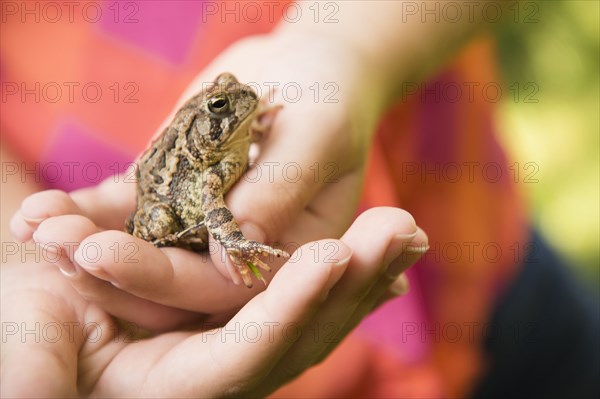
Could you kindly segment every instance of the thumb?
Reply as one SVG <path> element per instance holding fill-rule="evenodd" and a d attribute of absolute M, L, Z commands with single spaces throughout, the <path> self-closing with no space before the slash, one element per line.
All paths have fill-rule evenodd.
<path fill-rule="evenodd" d="M 285 106 L 276 117 L 269 137 L 261 146 L 260 156 L 233 188 L 227 197 L 227 203 L 240 225 L 249 224 L 253 227 L 247 230 L 261 231 L 256 238 L 263 238 L 268 241 L 279 239 L 282 231 L 291 224 L 324 186 L 336 183 L 348 168 L 340 162 L 343 153 L 347 154 L 347 142 L 340 143 L 339 136 L 340 126 L 320 124 L 307 117 L 308 122 L 298 123 L 302 118 L 302 110 L 296 111 L 294 104 Z"/>

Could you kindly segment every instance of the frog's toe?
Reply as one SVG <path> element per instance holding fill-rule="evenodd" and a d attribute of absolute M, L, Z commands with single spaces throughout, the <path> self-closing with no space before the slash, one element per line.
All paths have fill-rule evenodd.
<path fill-rule="evenodd" d="M 280 257 L 289 258 L 290 256 L 288 253 L 282 250 L 273 248 L 263 244 L 259 244 L 257 243 L 255 250 L 259 255 L 264 256 L 275 255 L 273 256 Z"/>
<path fill-rule="evenodd" d="M 272 254 L 276 257 L 280 257 L 289 258 L 289 254 L 283 250 L 272 248 L 266 245 L 251 241 L 246 242 L 248 243 L 227 247 L 226 251 L 229 255 L 251 261 L 258 264 L 259 262 L 264 265 L 264 264 L 258 257 L 260 256 L 267 257 Z"/>
<path fill-rule="evenodd" d="M 241 255 L 239 250 L 235 249 L 227 249 L 230 260 L 237 270 L 247 288 L 252 288 L 253 284 L 252 283 L 251 273 L 259 280 L 263 282 L 266 286 L 266 282 L 259 271 L 256 267 L 257 266 L 266 271 L 271 271 L 270 267 L 255 256 L 245 257 Z"/>
<path fill-rule="evenodd" d="M 265 263 L 257 257 L 255 257 L 255 258 L 249 261 L 250 262 L 254 265 L 257 266 L 263 270 L 270 272 L 271 272 L 271 268 Z"/>
<path fill-rule="evenodd" d="M 268 247 L 268 251 L 267 252 L 263 252 L 263 255 L 267 255 L 271 254 L 276 256 L 277 257 L 289 258 L 290 256 L 287 252 L 282 250 Z"/>
<path fill-rule="evenodd" d="M 251 270 L 248 266 L 234 262 L 243 281 L 246 286 L 247 287 L 252 289 L 253 285 L 250 273 Z M 259 280 L 261 280 L 266 286 L 266 283 L 264 279 L 261 275 Z"/>
<path fill-rule="evenodd" d="M 266 285 L 266 281 L 261 274 L 259 269 L 270 272 L 271 268 L 259 257 L 266 257 L 272 255 L 279 257 L 290 257 L 287 252 L 269 247 L 269 246 L 252 241 L 241 242 L 227 248 L 226 250 L 233 263 L 236 267 L 246 286 L 251 287 L 252 285 L 250 272 L 259 280 Z"/>

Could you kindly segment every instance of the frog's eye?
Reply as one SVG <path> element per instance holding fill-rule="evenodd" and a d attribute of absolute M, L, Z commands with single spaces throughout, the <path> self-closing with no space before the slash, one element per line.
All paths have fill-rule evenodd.
<path fill-rule="evenodd" d="M 223 94 L 219 94 L 207 100 L 208 110 L 214 114 L 221 115 L 229 112 L 231 107 L 230 105 L 230 101 L 227 95 Z"/>

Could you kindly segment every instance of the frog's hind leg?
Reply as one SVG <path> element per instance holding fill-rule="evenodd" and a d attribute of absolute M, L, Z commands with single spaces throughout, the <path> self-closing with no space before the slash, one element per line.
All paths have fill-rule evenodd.
<path fill-rule="evenodd" d="M 125 229 L 135 236 L 150 242 L 154 245 L 158 247 L 172 246 L 186 248 L 190 248 L 194 250 L 202 250 L 206 248 L 208 235 L 203 221 L 195 225 L 185 229 L 172 207 L 167 204 L 160 202 L 146 203 L 144 207 L 128 218 Z"/>
<path fill-rule="evenodd" d="M 128 218 L 126 225 L 127 230 L 133 235 L 153 243 L 173 235 L 178 231 L 182 229 L 181 223 L 169 205 L 157 201 L 152 203 L 148 203 Z"/>
<path fill-rule="evenodd" d="M 266 264 L 259 257 L 271 255 L 278 257 L 290 257 L 285 251 L 273 248 L 255 241 L 247 240 L 242 233 L 230 210 L 226 206 L 223 197 L 223 173 L 220 169 L 220 164 L 208 170 L 205 174 L 205 179 L 202 191 L 202 210 L 205 216 L 207 228 L 211 236 L 224 247 L 230 259 L 237 269 L 247 287 L 252 287 L 251 272 L 257 279 L 266 282 L 255 265 L 266 270 L 270 270 Z"/>

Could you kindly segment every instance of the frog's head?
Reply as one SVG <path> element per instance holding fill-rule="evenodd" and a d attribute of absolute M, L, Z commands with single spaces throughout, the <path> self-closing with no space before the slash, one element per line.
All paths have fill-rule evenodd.
<path fill-rule="evenodd" d="M 210 88 L 205 91 L 201 105 L 205 117 L 201 123 L 205 124 L 204 132 L 206 136 L 204 142 L 213 147 L 228 149 L 242 142 L 250 142 L 250 125 L 255 116 L 259 100 L 254 90 L 249 86 L 239 83 L 231 73 L 222 73 L 215 80 Z"/>
<path fill-rule="evenodd" d="M 230 154 L 237 154 L 246 157 L 251 140 L 250 127 L 257 114 L 259 100 L 254 90 L 249 86 L 239 83 L 231 73 L 222 73 L 214 80 L 209 87 L 190 99 L 178 112 L 171 126 L 177 131 L 185 135 L 187 151 L 197 160 L 208 165 L 213 164 Z"/>

